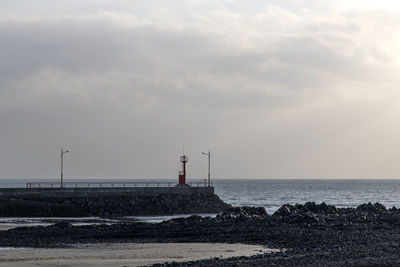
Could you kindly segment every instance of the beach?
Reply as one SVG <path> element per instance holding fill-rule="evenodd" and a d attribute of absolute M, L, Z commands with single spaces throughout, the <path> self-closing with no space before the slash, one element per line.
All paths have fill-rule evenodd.
<path fill-rule="evenodd" d="M 158 263 L 192 261 L 213 258 L 225 258 L 239 256 L 249 256 L 276 251 L 276 250 L 267 249 L 262 246 L 256 245 L 216 243 L 97 243 L 95 244 L 75 244 L 65 248 L 0 248 L 0 266 L 17 266 L 22 267 L 45 266 L 84 266 L 88 267 L 95 266 L 105 267 L 118 266 L 139 266 L 150 265 Z"/>
<path fill-rule="evenodd" d="M 400 210 L 395 207 L 387 208 L 379 203 L 365 203 L 355 208 L 340 208 L 324 203 L 319 204 L 308 202 L 304 204 L 284 205 L 271 215 L 262 207 L 235 207 L 228 209 L 214 217 L 191 216 L 186 218 L 174 218 L 157 223 L 135 222 L 109 224 L 81 225 L 77 226 L 67 222 L 61 222 L 48 226 L 19 227 L 0 232 L 0 258 L 3 266 L 131 266 L 149 265 L 174 267 L 179 266 L 243 266 L 247 267 L 270 266 L 400 266 Z"/>

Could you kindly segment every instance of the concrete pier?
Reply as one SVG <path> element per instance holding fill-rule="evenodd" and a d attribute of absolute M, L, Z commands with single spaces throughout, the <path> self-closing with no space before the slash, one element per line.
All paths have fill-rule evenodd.
<path fill-rule="evenodd" d="M 32 216 L 61 217 L 100 216 L 106 217 L 111 216 L 171 215 L 176 214 L 209 213 L 217 213 L 231 206 L 221 200 L 218 196 L 214 194 L 214 187 L 194 187 L 186 185 L 177 185 L 179 186 L 159 187 L 105 187 L 55 188 L 0 188 L 0 216 L 19 216 L 28 217 Z"/>
<path fill-rule="evenodd" d="M 202 187 L 180 186 L 173 187 L 105 187 L 59 188 L 0 188 L 0 198 L 21 198 L 25 199 L 46 198 L 56 198 L 79 197 L 119 196 L 156 196 L 161 194 L 182 195 L 214 195 L 214 187 Z"/>

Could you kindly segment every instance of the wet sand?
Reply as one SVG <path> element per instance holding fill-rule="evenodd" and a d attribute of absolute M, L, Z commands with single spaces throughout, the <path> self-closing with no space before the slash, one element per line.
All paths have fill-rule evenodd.
<path fill-rule="evenodd" d="M 255 245 L 213 243 L 102 243 L 100 244 L 85 244 L 73 245 L 68 248 L 0 248 L 0 266 L 18 266 L 22 267 L 45 266 L 101 266 L 105 267 L 118 266 L 140 266 L 168 262 L 180 262 L 214 258 L 226 258 L 236 256 L 249 256 L 268 252 L 277 251 Z"/>

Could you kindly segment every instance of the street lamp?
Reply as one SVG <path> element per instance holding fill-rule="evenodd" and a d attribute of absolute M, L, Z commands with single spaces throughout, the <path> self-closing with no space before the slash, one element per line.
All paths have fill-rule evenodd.
<path fill-rule="evenodd" d="M 208 156 L 208 187 L 210 187 L 210 162 L 211 154 L 209 150 L 208 153 L 202 152 L 202 154 Z"/>
<path fill-rule="evenodd" d="M 63 188 L 63 162 L 64 154 L 69 152 L 69 150 L 65 150 L 61 149 L 61 188 Z"/>

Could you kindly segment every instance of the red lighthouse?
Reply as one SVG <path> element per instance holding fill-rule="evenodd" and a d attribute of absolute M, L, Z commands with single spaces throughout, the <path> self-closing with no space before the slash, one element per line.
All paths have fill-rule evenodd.
<path fill-rule="evenodd" d="M 186 164 L 188 161 L 188 157 L 185 155 L 184 155 L 180 157 L 180 161 L 182 164 L 183 171 L 179 171 L 179 184 L 181 185 L 185 185 L 186 183 Z"/>

